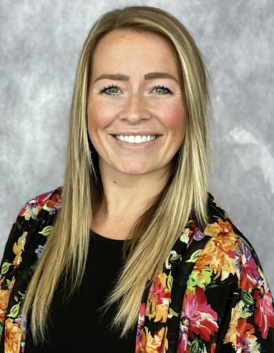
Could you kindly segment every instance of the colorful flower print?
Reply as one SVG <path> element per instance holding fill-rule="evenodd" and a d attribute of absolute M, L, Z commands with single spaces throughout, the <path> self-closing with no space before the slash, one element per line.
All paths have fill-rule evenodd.
<path fill-rule="evenodd" d="M 256 301 L 256 308 L 254 318 L 255 323 L 258 325 L 260 331 L 263 338 L 266 338 L 270 327 L 274 329 L 274 314 L 273 310 L 272 297 L 268 286 L 266 282 L 261 279 L 258 283 L 258 289 L 255 290 L 253 297 Z"/>
<path fill-rule="evenodd" d="M 141 330 L 144 325 L 145 319 L 145 315 L 146 307 L 145 303 L 143 303 L 140 305 L 139 314 L 138 325 L 137 329 L 136 344 L 135 353 L 139 353 L 141 348 Z"/>
<path fill-rule="evenodd" d="M 190 352 L 190 346 L 188 343 L 188 334 L 190 321 L 188 317 L 182 317 L 180 324 L 179 335 L 178 345 L 177 349 L 177 353 L 185 353 Z"/>
<path fill-rule="evenodd" d="M 261 353 L 260 344 L 258 344 L 256 336 L 254 334 L 255 331 L 253 325 L 249 324 L 245 319 L 240 319 L 238 322 L 238 327 L 236 348 L 236 352 L 243 353 Z"/>
<path fill-rule="evenodd" d="M 212 238 L 209 242 L 207 247 L 207 251 L 202 253 L 199 258 L 199 262 L 197 262 L 194 268 L 194 272 L 196 270 L 200 271 L 204 268 L 212 269 L 216 279 L 221 276 L 222 281 L 226 279 L 231 274 L 235 274 L 235 260 L 229 256 L 229 252 L 234 251 L 236 240 L 237 242 L 237 235 L 233 231 L 233 229 L 231 225 L 228 221 L 224 221 L 219 218 L 217 223 L 210 224 L 205 228 L 204 233 L 211 236 Z"/>
<path fill-rule="evenodd" d="M 24 247 L 26 242 L 26 238 L 28 234 L 28 232 L 24 232 L 21 237 L 20 236 L 18 240 L 13 246 L 13 251 L 16 256 L 15 257 L 13 261 L 13 264 L 15 268 L 19 267 L 19 266 L 22 261 L 22 257 L 21 257 L 23 250 L 24 252 Z"/>
<path fill-rule="evenodd" d="M 161 330 L 155 333 L 152 337 L 151 332 L 149 332 L 147 327 L 145 327 L 141 335 L 141 345 L 142 349 L 141 350 L 142 353 L 150 353 L 165 352 L 165 351 L 168 347 L 168 343 L 166 339 L 166 329 L 162 326 Z"/>
<path fill-rule="evenodd" d="M 198 228 L 195 221 L 192 221 L 190 226 L 190 230 L 188 235 L 189 237 L 188 246 L 189 248 L 190 244 L 194 241 L 193 240 L 199 241 L 202 240 L 205 236 L 205 235 L 201 230 L 199 227 Z"/>
<path fill-rule="evenodd" d="M 5 322 L 5 353 L 18 353 L 20 348 L 21 339 L 22 333 L 22 331 L 16 323 L 13 323 L 13 320 L 9 318 Z"/>
<path fill-rule="evenodd" d="M 42 245 L 38 245 L 38 247 L 35 251 L 35 252 L 37 255 L 38 260 L 40 258 L 45 247 L 45 244 L 44 246 Z"/>
<path fill-rule="evenodd" d="M 44 206 L 46 201 L 52 196 L 52 192 L 48 192 L 38 196 L 27 203 L 25 207 L 19 212 L 19 216 L 22 216 L 26 219 L 24 220 L 30 220 L 30 218 L 36 219 L 39 212 L 43 207 Z"/>
<path fill-rule="evenodd" d="M 257 266 L 250 250 L 239 238 L 237 244 L 238 246 L 238 250 L 236 246 L 235 249 L 237 250 L 229 252 L 230 257 L 235 258 L 238 277 L 240 278 L 240 288 L 245 291 L 247 291 L 249 287 L 253 288 L 257 285 L 257 280 L 260 276 L 257 269 Z"/>
<path fill-rule="evenodd" d="M 273 301 L 268 286 L 254 250 L 226 213 L 209 194 L 208 203 L 209 223 L 203 231 L 194 220 L 189 220 L 186 227 L 181 232 L 163 264 L 163 271 L 158 273 L 149 289 L 145 289 L 139 312 L 135 353 L 213 353 L 217 352 L 252 353 L 273 353 L 274 331 L 274 318 Z M 58 188 L 54 191 L 37 197 L 29 202 L 21 211 L 12 229 L 1 266 L 0 291 L 0 337 L 5 328 L 5 351 L 9 353 L 23 353 L 25 342 L 28 338 L 27 323 L 23 329 L 21 325 L 22 305 L 25 299 L 27 288 L 48 238 L 54 235 L 53 229 L 55 220 L 61 205 L 62 188 Z"/>
<path fill-rule="evenodd" d="M 181 313 L 181 322 L 184 326 L 188 327 L 188 336 L 194 339 L 194 333 L 201 336 L 203 340 L 208 341 L 213 334 L 218 331 L 217 318 L 217 314 L 211 307 L 207 302 L 206 296 L 204 292 L 200 287 L 195 287 L 195 294 L 187 289 L 186 294 L 183 304 L 183 309 Z"/>
<path fill-rule="evenodd" d="M 4 290 L 0 289 L 0 322 L 4 321 L 5 316 L 8 303 L 9 297 L 9 290 Z"/>
<path fill-rule="evenodd" d="M 159 273 L 156 277 L 151 286 L 147 303 L 146 310 L 146 315 L 151 319 L 153 318 L 155 322 L 162 321 L 160 322 L 165 322 L 167 318 L 170 299 L 170 292 L 167 287 L 167 275 L 164 273 Z"/>
<path fill-rule="evenodd" d="M 49 212 L 50 215 L 54 215 L 61 207 L 61 198 L 59 194 L 57 193 L 50 198 L 44 206 L 43 209 Z"/>

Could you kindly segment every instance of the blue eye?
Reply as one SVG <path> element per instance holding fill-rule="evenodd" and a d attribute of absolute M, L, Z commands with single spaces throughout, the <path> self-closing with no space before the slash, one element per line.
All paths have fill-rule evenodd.
<path fill-rule="evenodd" d="M 172 91 L 168 88 L 167 87 L 158 85 L 159 86 L 154 86 L 152 90 L 153 92 L 161 95 L 168 94 L 172 94 Z"/>
<path fill-rule="evenodd" d="M 112 85 L 105 87 L 99 91 L 101 92 L 99 93 L 104 94 L 110 96 L 114 96 L 120 93 L 120 90 L 118 86 L 116 85 Z"/>

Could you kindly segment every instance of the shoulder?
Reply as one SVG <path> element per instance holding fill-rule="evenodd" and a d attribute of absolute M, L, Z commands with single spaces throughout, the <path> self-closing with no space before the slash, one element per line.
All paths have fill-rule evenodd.
<path fill-rule="evenodd" d="M 209 221 L 207 225 L 204 230 L 205 234 L 215 238 L 219 235 L 219 240 L 223 240 L 225 241 L 227 237 L 231 237 L 236 241 L 245 243 L 246 245 L 254 251 L 253 247 L 245 236 L 229 215 L 219 204 L 211 194 L 208 194 L 208 213 Z"/>
<path fill-rule="evenodd" d="M 212 350 L 236 351 L 240 346 L 267 352 L 273 349 L 274 320 L 273 299 L 266 279 L 255 251 L 249 242 L 226 212 L 215 200 L 213 196 L 209 194 L 208 203 L 208 223 L 199 236 L 199 239 L 207 239 L 207 242 L 186 261 L 194 263 L 191 273 L 188 278 L 180 318 L 186 317 L 191 318 L 188 330 L 190 343 L 207 341 Z M 179 337 L 179 346 L 189 344 L 183 342 L 182 331 Z M 215 343 L 218 342 L 218 349 Z M 203 329 L 207 326 L 207 331 Z"/>
<path fill-rule="evenodd" d="M 58 187 L 58 188 L 52 191 L 44 193 L 35 197 L 28 201 L 20 211 L 17 218 L 14 223 L 11 232 L 11 237 L 15 233 L 22 233 L 22 231 L 26 231 L 27 233 L 31 233 L 34 229 L 39 230 L 42 232 L 45 227 L 53 224 L 59 209 L 61 208 L 62 202 L 62 187 Z"/>
<path fill-rule="evenodd" d="M 30 221 L 32 219 L 36 219 L 40 216 L 39 215 L 43 210 L 49 213 L 50 214 L 54 214 L 61 208 L 62 202 L 61 196 L 62 194 L 62 187 L 58 187 L 58 188 L 52 191 L 44 193 L 33 198 L 24 205 L 24 206 L 19 213 L 18 217 L 23 217 L 26 221 Z"/>
<path fill-rule="evenodd" d="M 5 318 L 7 313 L 9 318 L 5 323 L 12 322 L 11 318 L 15 318 L 19 311 L 20 306 L 24 299 L 28 284 L 34 272 L 37 261 L 40 257 L 43 250 L 46 245 L 47 238 L 51 233 L 53 227 L 53 223 L 61 206 L 61 198 L 62 188 L 60 187 L 52 191 L 36 196 L 26 203 L 19 213 L 11 229 L 5 248 L 2 261 L 0 273 L 0 340 L 3 331 Z M 17 323 L 11 323 L 12 330 L 21 330 L 17 326 Z"/>
<path fill-rule="evenodd" d="M 22 259 L 28 252 L 32 248 L 45 243 L 46 239 L 50 234 L 53 227 L 53 224 L 59 209 L 61 208 L 62 202 L 61 200 L 62 186 L 54 190 L 37 196 L 28 201 L 20 211 L 12 226 L 5 248 L 4 255 L 4 261 L 13 264 L 17 269 L 22 261 Z"/>
<path fill-rule="evenodd" d="M 210 267 L 216 276 L 215 279 L 220 276 L 222 281 L 230 275 L 236 275 L 240 281 L 245 281 L 244 277 L 253 278 L 249 284 L 250 285 L 254 285 L 259 280 L 263 273 L 259 259 L 252 245 L 227 213 L 218 203 L 213 196 L 209 194 L 208 203 L 208 207 L 209 221 L 206 227 L 204 228 L 203 233 L 209 237 L 208 243 L 207 243 L 202 255 L 199 259 L 200 265 L 202 262 L 205 268 Z M 244 289 L 247 290 L 245 282 Z"/>

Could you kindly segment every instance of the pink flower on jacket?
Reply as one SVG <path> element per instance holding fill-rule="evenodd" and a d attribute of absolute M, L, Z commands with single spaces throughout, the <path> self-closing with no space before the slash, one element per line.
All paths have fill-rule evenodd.
<path fill-rule="evenodd" d="M 138 324 L 137 331 L 136 344 L 135 353 L 139 353 L 141 350 L 141 331 L 144 325 L 145 319 L 145 315 L 146 307 L 145 303 L 142 303 L 140 306 L 139 313 Z"/>
<path fill-rule="evenodd" d="M 189 239 L 187 246 L 188 248 L 193 241 L 194 240 L 198 241 L 202 240 L 205 236 L 205 234 L 203 233 L 199 227 L 198 228 L 195 221 L 191 221 L 190 227 L 188 235 Z"/>
<path fill-rule="evenodd" d="M 269 329 L 269 327 L 274 328 L 274 318 L 273 303 L 271 294 L 268 286 L 266 282 L 261 279 L 258 283 L 258 289 L 255 290 L 253 297 L 256 301 L 256 308 L 254 318 L 254 320 L 260 331 L 262 335 L 262 338 L 266 339 Z"/>
<path fill-rule="evenodd" d="M 211 307 L 207 302 L 205 293 L 200 287 L 196 286 L 195 289 L 195 294 L 188 290 L 186 290 L 186 295 L 184 299 L 183 305 L 183 309 L 181 313 L 181 319 L 184 330 L 181 330 L 179 337 L 178 348 L 178 352 L 185 352 L 186 346 L 186 339 L 187 341 L 186 332 L 189 338 L 194 339 L 194 333 L 200 335 L 203 340 L 209 341 L 211 336 L 218 330 L 217 319 L 217 314 Z"/>
<path fill-rule="evenodd" d="M 242 240 L 238 239 L 238 247 L 235 252 L 229 252 L 230 257 L 235 258 L 237 271 L 240 281 L 239 287 L 246 292 L 250 288 L 254 289 L 257 284 L 257 280 L 261 277 L 258 271 L 258 267 L 253 257 L 251 250 L 244 244 Z"/>
<path fill-rule="evenodd" d="M 39 212 L 46 202 L 50 197 L 52 193 L 53 192 L 48 192 L 46 193 L 45 193 L 36 197 L 27 203 L 23 209 L 19 212 L 19 216 L 24 216 L 25 218 L 25 220 L 29 220 L 31 218 L 36 219 L 37 216 Z"/>

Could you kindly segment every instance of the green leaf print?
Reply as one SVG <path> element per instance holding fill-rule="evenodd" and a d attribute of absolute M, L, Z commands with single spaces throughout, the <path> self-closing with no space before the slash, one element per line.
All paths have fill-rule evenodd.
<path fill-rule="evenodd" d="M 15 318 L 19 315 L 20 307 L 20 302 L 12 307 L 9 315 L 7 315 L 8 317 Z"/>
<path fill-rule="evenodd" d="M 48 226 L 46 227 L 40 232 L 37 233 L 44 235 L 45 236 L 49 236 L 51 234 L 53 227 L 54 226 Z"/>
<path fill-rule="evenodd" d="M 202 249 L 195 251 L 191 256 L 191 258 L 185 262 L 192 263 L 196 263 L 197 260 L 202 252 Z"/>
<path fill-rule="evenodd" d="M 173 278 L 171 274 L 171 270 L 170 272 L 167 279 L 167 287 L 169 291 L 171 291 L 173 283 Z"/>
<path fill-rule="evenodd" d="M 190 276 L 187 283 L 187 288 L 193 292 L 195 292 L 195 286 L 197 286 L 203 289 L 211 282 L 212 272 L 212 270 L 207 269 L 203 269 L 201 272 L 197 271 L 193 271 Z"/>
<path fill-rule="evenodd" d="M 254 305 L 255 302 L 254 301 L 252 296 L 249 292 L 245 291 L 242 291 L 241 294 L 241 298 L 245 304 L 250 305 Z"/>
<path fill-rule="evenodd" d="M 9 268 L 12 264 L 13 263 L 3 262 L 1 270 L 1 274 L 3 275 L 7 273 L 8 272 Z"/>
<path fill-rule="evenodd" d="M 19 290 L 18 294 L 20 295 L 22 301 L 25 300 L 26 296 L 26 291 L 25 293 L 21 293 Z"/>
<path fill-rule="evenodd" d="M 192 343 L 191 346 L 191 353 L 199 353 L 199 341 L 197 335 L 195 339 Z"/>
<path fill-rule="evenodd" d="M 7 279 L 6 282 L 6 284 L 9 291 L 12 283 L 11 281 Z"/>

